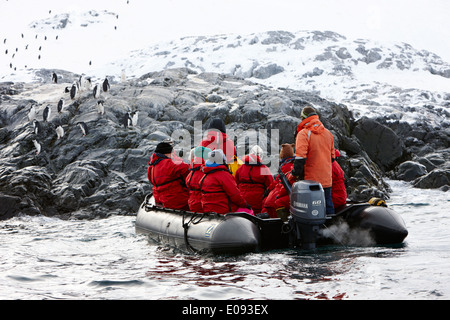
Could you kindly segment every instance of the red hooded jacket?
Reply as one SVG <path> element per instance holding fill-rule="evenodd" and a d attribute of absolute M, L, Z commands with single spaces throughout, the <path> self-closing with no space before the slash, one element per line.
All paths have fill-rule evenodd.
<path fill-rule="evenodd" d="M 263 201 L 268 192 L 269 187 L 274 180 L 268 167 L 262 164 L 260 158 L 255 155 L 251 154 L 243 157 L 242 160 L 244 164 L 240 166 L 235 175 L 235 179 L 242 196 L 252 208 L 255 213 L 260 213 L 262 208 Z"/>
<path fill-rule="evenodd" d="M 265 199 L 263 203 L 263 207 L 262 212 L 267 212 L 271 218 L 277 218 L 276 210 L 278 207 L 276 203 L 278 199 L 278 205 L 284 206 L 278 198 L 280 196 L 282 197 L 287 195 L 289 197 L 278 175 L 273 181 L 269 187 L 269 195 Z M 291 158 L 286 158 L 281 161 L 280 166 L 281 164 L 280 170 L 286 175 L 292 171 L 294 163 L 294 157 L 289 157 Z M 287 209 L 289 209 L 289 200 L 287 204 Z"/>
<path fill-rule="evenodd" d="M 338 208 L 346 204 L 347 196 L 347 192 L 346 192 L 344 172 L 343 170 L 337 162 L 338 161 L 333 161 L 332 166 L 332 183 L 331 196 L 334 207 Z M 340 156 L 339 150 L 335 150 L 335 154 L 336 158 Z"/>
<path fill-rule="evenodd" d="M 225 154 L 227 159 L 227 163 L 232 163 L 234 160 L 234 156 L 236 153 L 236 149 L 232 140 L 229 139 L 226 133 L 221 132 L 218 130 L 212 130 L 208 132 L 206 139 L 201 141 L 200 146 L 206 147 L 212 150 L 219 149 L 223 150 L 224 154 Z"/>
<path fill-rule="evenodd" d="M 204 175 L 202 170 L 205 161 L 202 158 L 196 157 L 191 161 L 189 172 L 186 178 L 186 186 L 189 190 L 189 198 L 188 202 L 189 206 L 189 210 L 195 212 L 203 212 L 202 203 L 201 204 L 202 194 L 201 189 L 200 182 Z"/>
<path fill-rule="evenodd" d="M 201 201 L 204 212 L 216 212 L 220 214 L 225 214 L 229 212 L 234 212 L 239 208 L 243 208 L 247 207 L 247 203 L 241 195 L 234 178 L 226 165 L 222 165 L 214 164 L 214 166 L 208 166 L 208 161 L 201 171 L 205 174 L 201 181 L 202 199 Z"/>
<path fill-rule="evenodd" d="M 276 209 L 284 207 L 285 209 L 289 211 L 290 207 L 290 196 L 288 192 L 284 186 L 280 183 L 283 186 L 279 187 L 279 192 L 277 196 L 276 195 L 275 206 Z M 290 184 L 293 185 L 297 180 L 298 179 L 291 174 L 289 172 L 286 176 Z"/>
<path fill-rule="evenodd" d="M 156 202 L 167 208 L 188 210 L 188 204 L 189 194 L 188 190 L 185 186 L 185 179 L 189 172 L 189 165 L 185 163 L 180 159 L 172 159 L 162 154 L 154 153 L 149 160 L 148 177 L 149 181 L 153 184 L 153 194 Z"/>

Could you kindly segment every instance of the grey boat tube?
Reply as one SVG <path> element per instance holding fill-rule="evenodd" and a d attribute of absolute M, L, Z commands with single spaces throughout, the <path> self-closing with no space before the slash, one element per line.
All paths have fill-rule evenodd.
<path fill-rule="evenodd" d="M 161 244 L 170 246 L 186 252 L 202 253 L 209 252 L 216 254 L 237 254 L 258 251 L 261 243 L 261 235 L 258 226 L 249 219 L 242 217 L 243 213 L 222 215 L 215 213 L 199 213 L 169 209 L 158 206 L 153 203 L 153 197 L 147 197 L 141 206 L 137 215 L 135 224 L 136 232 L 146 234 L 151 239 Z"/>

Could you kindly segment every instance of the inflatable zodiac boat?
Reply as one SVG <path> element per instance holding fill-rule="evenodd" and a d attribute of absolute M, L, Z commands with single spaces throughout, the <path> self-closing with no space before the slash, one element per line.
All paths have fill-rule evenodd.
<path fill-rule="evenodd" d="M 144 233 L 159 244 L 166 245 L 185 251 L 200 253 L 227 254 L 236 254 L 286 248 L 314 249 L 318 245 L 328 244 L 339 241 L 329 236 L 333 225 L 337 226 L 345 223 L 349 234 L 354 230 L 364 230 L 373 240 L 373 244 L 401 244 L 408 234 L 404 221 L 396 212 L 386 206 L 361 203 L 348 204 L 333 216 L 327 216 L 325 212 L 325 200 L 323 188 L 320 183 L 306 180 L 297 182 L 289 186 L 291 207 L 290 216 L 286 219 L 275 218 L 269 219 L 262 219 L 244 212 L 233 212 L 223 215 L 215 213 L 199 213 L 169 209 L 156 205 L 151 194 L 146 197 L 137 214 L 135 226 L 137 233 Z M 327 236 L 325 230 L 330 231 Z"/>

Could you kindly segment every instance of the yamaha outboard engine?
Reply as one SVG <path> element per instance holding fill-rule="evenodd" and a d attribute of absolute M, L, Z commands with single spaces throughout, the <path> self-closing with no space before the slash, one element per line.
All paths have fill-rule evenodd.
<path fill-rule="evenodd" d="M 317 182 L 309 180 L 302 180 L 294 183 L 291 188 L 290 199 L 290 208 L 291 218 L 290 222 L 295 231 L 296 243 L 300 242 L 303 249 L 314 249 L 316 246 L 316 241 L 319 227 L 325 223 L 326 219 L 326 208 L 324 191 L 321 184 Z"/>

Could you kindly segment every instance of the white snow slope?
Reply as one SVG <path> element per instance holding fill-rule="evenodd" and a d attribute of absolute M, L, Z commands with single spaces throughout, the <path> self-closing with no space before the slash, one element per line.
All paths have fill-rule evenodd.
<path fill-rule="evenodd" d="M 99 78 L 114 77 L 118 81 L 123 73 L 129 79 L 166 68 L 187 67 L 199 72 L 217 72 L 231 74 L 270 86 L 315 91 L 324 98 L 348 105 L 356 116 L 391 113 L 406 121 L 420 121 L 430 109 L 438 109 L 431 120 L 437 122 L 448 121 L 448 107 L 450 100 L 450 64 L 440 57 L 450 57 L 450 52 L 446 55 L 449 41 L 442 38 L 450 30 L 441 23 L 447 23 L 450 6 L 447 1 L 382 1 L 370 6 L 361 7 L 360 1 L 344 0 L 337 2 L 318 0 L 314 4 L 281 0 L 276 7 L 270 2 L 258 1 L 229 1 L 231 8 L 215 1 L 168 1 L 162 4 L 151 1 L 79 1 L 75 3 L 49 0 L 39 1 L 9 0 L 0 4 L 0 81 L 36 81 L 34 70 L 41 68 L 66 70 Z M 438 55 L 422 48 L 417 49 L 401 40 L 393 41 L 385 36 L 382 40 L 369 40 L 353 29 L 365 25 L 367 34 L 373 39 L 382 32 L 396 34 L 402 31 L 405 39 L 420 46 L 426 45 L 427 35 L 434 34 L 433 48 L 439 51 Z M 296 27 L 322 27 L 335 28 L 330 31 L 297 31 Z M 405 27 L 406 23 L 420 27 L 419 31 Z M 296 9 L 299 21 L 309 24 L 293 23 Z M 313 11 L 317 14 L 310 17 L 307 13 Z M 185 36 L 176 38 L 176 31 Z M 385 22 L 392 22 L 387 30 Z M 215 30 L 225 34 L 214 35 Z M 287 29 L 266 29 L 279 27 Z"/>

